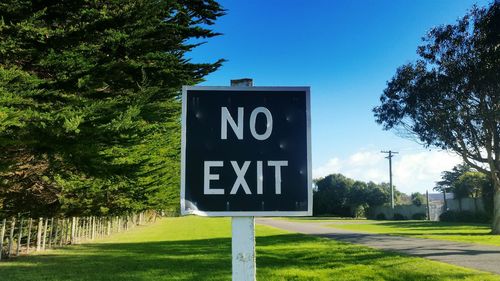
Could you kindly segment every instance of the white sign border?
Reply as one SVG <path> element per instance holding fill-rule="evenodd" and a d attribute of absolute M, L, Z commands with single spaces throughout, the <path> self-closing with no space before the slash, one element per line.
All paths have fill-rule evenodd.
<path fill-rule="evenodd" d="M 181 127 L 181 193 L 180 197 L 181 211 L 181 215 L 189 215 L 208 216 L 219 217 L 250 216 L 261 217 L 284 216 L 312 216 L 313 200 L 312 172 L 311 153 L 311 122 L 310 99 L 310 87 L 281 87 L 242 87 L 220 86 L 182 86 L 182 104 Z M 308 188 L 308 207 L 307 211 L 214 211 L 186 210 L 185 197 L 185 185 L 186 173 L 185 169 L 186 147 L 186 119 L 187 103 L 186 105 L 187 92 L 192 90 L 201 91 L 238 91 L 261 92 L 291 92 L 296 91 L 305 92 L 306 97 L 307 147 L 307 160 L 308 176 L 307 180 Z"/>

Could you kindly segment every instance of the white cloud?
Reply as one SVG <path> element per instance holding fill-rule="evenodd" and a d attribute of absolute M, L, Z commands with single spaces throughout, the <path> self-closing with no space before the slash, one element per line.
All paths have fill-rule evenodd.
<path fill-rule="evenodd" d="M 424 192 L 428 189 L 431 193 L 436 181 L 439 181 L 442 171 L 449 170 L 454 166 L 461 163 L 461 159 L 456 155 L 443 151 L 425 151 L 423 152 L 401 152 L 393 157 L 393 184 L 401 191 L 406 193 L 417 192 Z M 359 151 L 344 159 L 337 157 L 332 158 L 323 165 L 313 169 L 313 178 L 323 177 L 333 173 L 340 173 L 346 176 L 357 180 L 378 182 L 389 182 L 388 161 L 385 155 L 377 151 Z"/>
<path fill-rule="evenodd" d="M 338 170 L 341 168 L 340 164 L 340 160 L 337 158 L 333 158 L 328 161 L 328 162 L 321 166 L 313 169 L 313 178 L 316 178 L 323 177 L 330 174 L 334 171 Z"/>

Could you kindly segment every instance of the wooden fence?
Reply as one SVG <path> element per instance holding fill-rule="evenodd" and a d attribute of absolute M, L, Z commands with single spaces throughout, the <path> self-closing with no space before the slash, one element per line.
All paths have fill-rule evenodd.
<path fill-rule="evenodd" d="M 45 218 L 32 218 L 16 217 L 0 219 L 0 260 L 33 252 L 37 252 L 56 247 L 62 247 L 67 245 L 83 243 L 87 242 L 113 234 L 125 231 L 139 225 L 150 223 L 156 221 L 156 212 L 151 211 L 122 216 L 102 217 L 77 217 L 65 218 L 61 217 Z"/>

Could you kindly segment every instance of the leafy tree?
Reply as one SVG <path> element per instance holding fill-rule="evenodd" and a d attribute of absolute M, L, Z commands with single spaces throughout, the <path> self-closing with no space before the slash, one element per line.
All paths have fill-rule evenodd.
<path fill-rule="evenodd" d="M 486 185 L 490 182 L 485 174 L 474 171 L 467 171 L 458 177 L 458 178 L 454 184 L 454 192 L 458 198 L 460 204 L 462 198 L 473 198 L 474 200 L 476 214 L 479 211 L 477 203 L 477 199 L 481 197 L 481 194 L 484 189 L 488 187 Z M 461 203 L 460 205 L 460 211 L 462 211 Z"/>
<path fill-rule="evenodd" d="M 391 201 L 390 197 L 391 195 L 390 186 L 387 184 L 383 183 L 378 185 L 370 181 L 370 182 L 367 183 L 367 187 L 366 202 L 369 206 L 380 206 Z"/>
<path fill-rule="evenodd" d="M 453 192 L 455 182 L 457 181 L 460 176 L 469 171 L 471 171 L 471 167 L 469 165 L 465 164 L 460 164 L 454 167 L 453 167 L 451 171 L 446 171 L 442 172 L 441 176 L 442 180 L 437 182 L 435 187 L 433 189 L 437 191 L 450 193 Z"/>
<path fill-rule="evenodd" d="M 350 209 L 346 205 L 350 187 L 354 181 L 340 174 L 333 174 L 321 179 L 316 182 L 318 188 L 313 197 L 314 202 L 313 206 L 314 210 L 314 214 L 333 214 L 341 216 L 350 216 Z"/>
<path fill-rule="evenodd" d="M 412 202 L 411 197 L 406 194 L 399 191 L 394 186 L 394 193 L 395 201 L 395 205 L 408 205 L 412 204 Z M 388 188 L 390 188 L 389 186 Z"/>
<path fill-rule="evenodd" d="M 374 206 L 382 205 L 390 202 L 390 189 L 389 184 L 376 184 L 372 182 L 367 183 L 350 179 L 340 174 L 333 174 L 324 178 L 315 180 L 317 188 L 314 193 L 313 198 L 314 202 L 313 206 L 315 215 L 322 214 L 331 214 L 341 216 L 349 216 L 356 217 L 363 216 L 367 208 Z"/>
<path fill-rule="evenodd" d="M 427 146 L 435 146 L 453 151 L 459 154 L 467 164 L 490 176 L 494 184 L 495 196 L 494 218 L 492 227 L 493 233 L 500 234 L 500 78 L 500 3 L 496 2 L 485 8 L 475 7 L 455 24 L 433 28 L 424 38 L 424 44 L 418 48 L 417 54 L 421 57 L 414 63 L 410 63 L 398 68 L 395 75 L 389 82 L 381 98 L 381 105 L 373 109 L 376 121 L 384 126 L 384 129 L 395 129 L 409 137 L 417 139 Z"/>
<path fill-rule="evenodd" d="M 412 204 L 416 206 L 420 206 L 426 203 L 426 199 L 424 195 L 418 192 L 417 192 L 410 194 L 411 198 Z"/>
<path fill-rule="evenodd" d="M 350 207 L 352 217 L 364 217 L 365 213 L 365 209 L 368 207 L 367 198 L 367 184 L 363 182 L 359 181 L 355 181 L 350 187 L 348 196 L 346 201 L 346 205 Z"/>
<path fill-rule="evenodd" d="M 492 215 L 493 213 L 493 181 L 483 173 L 477 171 L 466 164 L 460 164 L 454 167 L 453 167 L 451 171 L 445 171 L 441 174 L 442 180 L 438 182 L 434 190 L 443 191 L 454 194 L 455 199 L 458 199 L 460 212 L 462 209 L 462 198 L 473 198 L 475 201 L 476 212 L 478 211 L 477 202 L 477 198 L 482 198 L 487 214 Z"/>
<path fill-rule="evenodd" d="M 457 188 L 456 182 L 457 182 L 460 176 L 467 172 L 471 171 L 471 167 L 466 164 L 460 164 L 454 167 L 453 167 L 451 171 L 445 171 L 441 173 L 442 180 L 437 182 L 435 187 L 432 189 L 445 193 L 453 193 L 455 199 L 458 199 L 459 206 L 459 210 L 462 211 L 462 199 L 468 197 L 468 192 L 461 189 Z"/>
<path fill-rule="evenodd" d="M 179 93 L 181 85 L 193 85 L 221 66 L 222 60 L 210 63 L 193 63 L 184 55 L 207 39 L 219 35 L 208 28 L 225 12 L 214 0 L 180 0 L 46 1 L 4 0 L 0 6 L 0 206 L 6 213 L 29 212 L 36 216 L 61 212 L 68 214 L 106 214 L 121 213 L 151 208 L 175 208 L 178 204 L 180 127 L 179 116 L 180 112 Z"/>

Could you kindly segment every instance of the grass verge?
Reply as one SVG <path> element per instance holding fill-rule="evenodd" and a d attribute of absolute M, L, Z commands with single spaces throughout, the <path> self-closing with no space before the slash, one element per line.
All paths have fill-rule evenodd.
<path fill-rule="evenodd" d="M 43 280 L 220 280 L 231 280 L 231 258 L 230 219 L 185 217 L 164 219 L 154 225 L 139 228 L 104 239 L 92 244 L 79 245 L 19 258 L 0 263 L 0 279 L 9 281 L 26 280 L 32 281 Z M 500 276 L 418 258 L 376 250 L 361 246 L 337 242 L 332 240 L 291 233 L 264 226 L 257 226 L 257 280 L 435 280 L 500 280 Z"/>
<path fill-rule="evenodd" d="M 359 223 L 344 224 L 334 223 L 326 226 L 340 229 L 392 235 L 441 240 L 472 243 L 487 245 L 491 245 L 500 246 L 500 235 L 490 235 L 491 229 L 489 225 L 481 224 L 459 223 L 438 222 L 424 221 L 373 221 L 365 220 Z"/>

